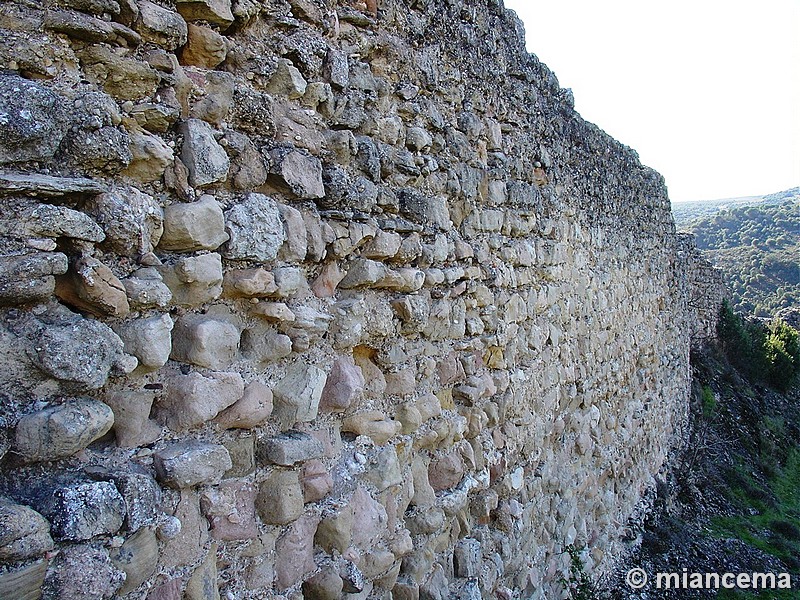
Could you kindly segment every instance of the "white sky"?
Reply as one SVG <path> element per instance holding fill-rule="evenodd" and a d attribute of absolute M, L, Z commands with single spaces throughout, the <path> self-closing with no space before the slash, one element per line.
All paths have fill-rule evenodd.
<path fill-rule="evenodd" d="M 673 0 L 669 2 L 638 0 L 505 0 L 506 7 L 515 10 L 525 24 L 527 47 L 556 74 L 562 87 L 573 89 L 576 108 L 582 116 L 638 152 L 643 163 L 664 174 L 672 202 L 768 194 L 800 185 L 800 0 Z"/>

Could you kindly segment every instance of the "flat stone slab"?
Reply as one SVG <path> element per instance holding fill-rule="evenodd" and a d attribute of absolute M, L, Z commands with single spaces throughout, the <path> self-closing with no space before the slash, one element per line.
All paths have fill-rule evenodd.
<path fill-rule="evenodd" d="M 0 195 L 20 194 L 38 197 L 57 197 L 72 194 L 97 194 L 109 191 L 103 183 L 92 179 L 80 177 L 61 177 L 39 174 L 31 174 L 15 172 L 0 172 Z"/>

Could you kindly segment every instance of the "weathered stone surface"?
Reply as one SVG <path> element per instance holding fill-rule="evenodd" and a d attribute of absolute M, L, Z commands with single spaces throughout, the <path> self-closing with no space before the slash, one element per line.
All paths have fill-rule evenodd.
<path fill-rule="evenodd" d="M 226 294 L 233 297 L 255 297 L 266 296 L 274 294 L 278 289 L 275 283 L 273 273 L 264 269 L 259 267 L 250 269 L 241 269 L 231 270 L 225 273 L 223 284 Z"/>
<path fill-rule="evenodd" d="M 43 588 L 42 600 L 103 600 L 111 598 L 124 582 L 125 574 L 114 566 L 106 550 L 92 545 L 77 545 L 66 547 L 52 560 Z"/>
<path fill-rule="evenodd" d="M 343 588 L 343 583 L 342 579 L 332 566 L 322 569 L 319 573 L 304 582 L 302 586 L 303 597 L 309 600 L 336 600 L 341 597 Z"/>
<path fill-rule="evenodd" d="M 438 491 L 454 487 L 461 481 L 464 473 L 464 463 L 462 458 L 457 453 L 451 452 L 443 456 L 433 459 L 430 464 L 428 471 L 428 475 L 430 483 L 434 490 Z"/>
<path fill-rule="evenodd" d="M 231 9 L 231 2 L 228 0 L 177 0 L 176 7 L 182 16 L 189 21 L 206 21 L 212 24 L 225 28 L 232 23 L 234 19 Z"/>
<path fill-rule="evenodd" d="M 95 196 L 85 204 L 85 210 L 94 217 L 105 233 L 105 246 L 114 251 L 125 256 L 142 255 L 152 251 L 154 247 L 158 243 L 163 231 L 163 214 L 160 206 L 153 197 L 133 187 L 118 187 L 112 191 Z"/>
<path fill-rule="evenodd" d="M 341 357 L 335 361 L 327 377 L 326 383 L 323 389 L 320 401 L 320 411 L 339 412 L 348 409 L 359 397 L 363 393 L 366 383 L 361 368 L 356 365 L 351 357 Z"/>
<path fill-rule="evenodd" d="M 182 317 L 175 324 L 171 357 L 175 360 L 213 369 L 219 369 L 227 367 L 233 360 L 237 352 L 240 334 L 236 326 L 229 322 L 204 315 L 190 314 Z"/>
<path fill-rule="evenodd" d="M 401 428 L 400 422 L 387 419 L 385 415 L 381 412 L 376 410 L 368 410 L 359 412 L 344 419 L 342 423 L 342 430 L 352 432 L 358 435 L 364 435 L 370 437 L 375 443 L 380 445 L 384 444 L 392 437 L 400 432 Z"/>
<path fill-rule="evenodd" d="M 49 533 L 50 525 L 41 515 L 29 507 L 13 503 L 0 497 L 0 561 L 18 561 L 38 557 L 53 549 L 54 545 Z"/>
<path fill-rule="evenodd" d="M 219 591 L 217 581 L 217 546 L 215 542 L 211 546 L 205 560 L 195 569 L 187 583 L 184 595 L 185 600 L 220 600 Z"/>
<path fill-rule="evenodd" d="M 156 307 L 162 308 L 167 306 L 172 299 L 172 291 L 164 284 L 160 273 L 155 268 L 147 267 L 136 270 L 129 278 L 122 281 L 129 299 L 129 303 L 132 309 L 136 309 Z"/>
<path fill-rule="evenodd" d="M 323 447 L 319 441 L 307 433 L 296 430 L 289 430 L 275 436 L 260 440 L 258 446 L 257 454 L 259 459 L 281 466 L 290 466 L 313 459 L 321 457 L 323 453 Z"/>
<path fill-rule="evenodd" d="M 30 563 L 20 568 L 13 568 L 0 573 L 0 593 L 1 597 L 13 600 L 39 600 L 42 596 L 42 587 L 47 573 L 48 561 L 46 559 Z"/>
<path fill-rule="evenodd" d="M 244 383 L 239 373 L 213 372 L 207 376 L 194 372 L 187 375 L 174 375 L 168 382 L 166 392 L 157 402 L 157 415 L 171 430 L 180 431 L 200 425 L 212 419 L 224 409 L 233 404 L 244 395 Z"/>
<path fill-rule="evenodd" d="M 304 503 L 302 490 L 297 471 L 275 470 L 260 485 L 258 495 L 256 499 L 256 508 L 261 519 L 268 524 L 280 525 L 287 524 L 297 519 L 303 512 Z"/>
<path fill-rule="evenodd" d="M 273 397 L 271 388 L 256 380 L 249 383 L 244 390 L 243 396 L 231 406 L 224 410 L 214 419 L 222 428 L 230 428 L 251 429 L 264 423 L 272 413 L 273 407 Z"/>
<path fill-rule="evenodd" d="M 196 492 L 190 488 L 185 488 L 180 491 L 180 500 L 174 514 L 174 519 L 178 525 L 178 530 L 160 539 L 165 540 L 161 557 L 161 563 L 168 568 L 196 564 L 203 558 L 205 545 L 209 538 L 207 521 L 200 511 L 199 500 Z M 162 530 L 160 527 L 159 533 L 161 537 Z"/>
<path fill-rule="evenodd" d="M 126 512 L 124 526 L 129 532 L 135 532 L 145 527 L 152 526 L 160 514 L 160 508 L 162 497 L 161 490 L 151 476 L 139 473 L 115 472 L 109 474 L 125 502 Z"/>
<path fill-rule="evenodd" d="M 111 126 L 106 126 L 98 129 L 90 128 L 74 128 L 69 131 L 62 142 L 59 152 L 58 157 L 65 160 L 72 166 L 86 173 L 102 175 L 115 175 L 127 167 L 133 158 L 130 148 L 130 137 L 126 131 L 120 128 Z"/>
<path fill-rule="evenodd" d="M 194 441 L 172 443 L 157 451 L 153 455 L 157 478 L 163 484 L 176 488 L 187 488 L 202 484 L 217 483 L 223 475 L 232 465 L 228 451 L 224 446 Z"/>
<path fill-rule="evenodd" d="M 313 459 L 303 463 L 301 474 L 301 482 L 303 489 L 304 502 L 315 502 L 324 498 L 333 488 L 334 483 L 332 477 L 328 472 L 323 462 L 319 460 Z"/>
<path fill-rule="evenodd" d="M 130 161 L 122 172 L 123 175 L 145 184 L 153 182 L 160 181 L 165 172 L 172 164 L 174 160 L 174 150 L 159 137 L 140 130 L 130 131 L 130 142 L 129 147 L 131 155 Z"/>
<path fill-rule="evenodd" d="M 303 199 L 313 199 L 322 198 L 325 194 L 322 177 L 322 165 L 319 159 L 299 150 L 294 150 L 287 152 L 278 150 L 272 153 L 273 166 L 272 171 L 279 180 L 297 197 Z"/>
<path fill-rule="evenodd" d="M 279 257 L 283 260 L 289 262 L 300 262 L 305 260 L 308 250 L 308 234 L 303 217 L 302 213 L 298 210 L 292 207 L 284 205 L 279 205 L 279 210 L 283 221 L 286 234 L 286 239 L 279 253 Z"/>
<path fill-rule="evenodd" d="M 189 23 L 188 28 L 188 40 L 181 53 L 181 64 L 192 65 L 209 69 L 213 69 L 225 60 L 227 52 L 227 48 L 224 37 L 210 28 L 196 25 Z"/>
<path fill-rule="evenodd" d="M 241 340 L 241 348 L 244 355 L 251 360 L 261 363 L 275 362 L 292 354 L 292 341 L 289 336 L 277 333 L 271 328 L 258 325 L 247 329 L 243 332 Z"/>
<path fill-rule="evenodd" d="M 137 30 L 144 40 L 162 46 L 168 50 L 173 50 L 187 43 L 187 26 L 180 14 L 162 7 L 147 0 L 138 0 L 139 16 L 137 23 Z"/>
<path fill-rule="evenodd" d="M 255 505 L 256 490 L 253 484 L 245 481 L 229 480 L 224 482 L 219 486 L 205 491 L 201 498 L 201 506 L 204 513 L 209 520 L 211 527 L 211 534 L 213 538 L 226 541 L 253 539 L 258 535 Z"/>
<path fill-rule="evenodd" d="M 111 407 L 114 413 L 114 430 L 117 444 L 122 447 L 135 447 L 152 443 L 161 437 L 162 429 L 160 425 L 149 418 L 150 413 L 155 397 L 155 392 L 148 390 L 123 392 L 110 393 L 104 401 Z"/>
<path fill-rule="evenodd" d="M 451 222 L 448 207 L 445 199 L 441 197 L 435 197 L 427 196 L 416 190 L 411 188 L 406 188 L 399 191 L 398 196 L 400 203 L 401 213 L 406 215 L 420 222 L 425 223 L 445 231 L 450 228 Z"/>
<path fill-rule="evenodd" d="M 57 177 L 49 175 L 12 172 L 0 172 L 0 194 L 18 194 L 36 197 L 59 197 L 77 194 L 98 194 L 106 191 L 106 186 L 101 182 L 92 179 L 81 177 Z"/>
<path fill-rule="evenodd" d="M 225 474 L 226 478 L 244 477 L 252 473 L 255 469 L 255 436 L 248 432 L 224 441 L 223 445 L 228 449 L 233 465 Z"/>
<path fill-rule="evenodd" d="M 276 582 L 279 589 L 284 590 L 299 582 L 304 576 L 316 568 L 313 556 L 313 540 L 319 518 L 311 514 L 307 514 L 296 520 L 276 543 L 276 560 L 275 564 Z"/>
<path fill-rule="evenodd" d="M 48 252 L 15 256 L 6 256 L 0 257 L 0 304 L 21 304 L 50 297 L 55 291 L 55 275 L 65 274 L 69 266 L 65 254 Z"/>
<path fill-rule="evenodd" d="M 276 258 L 279 250 L 285 239 L 284 229 L 277 203 L 273 200 L 261 194 L 251 193 L 246 196 L 244 201 L 225 212 L 226 225 L 225 226 L 230 238 L 224 251 L 226 258 L 241 260 L 271 261 Z"/>
<path fill-rule="evenodd" d="M 306 93 L 307 82 L 298 69 L 287 59 L 279 59 L 277 67 L 274 73 L 270 79 L 267 86 L 267 91 L 274 95 L 282 96 L 292 99 L 299 99 Z"/>
<path fill-rule="evenodd" d="M 152 95 L 155 91 L 159 81 L 159 74 L 147 65 L 133 59 L 121 57 L 105 46 L 93 45 L 88 47 L 80 53 L 80 58 L 83 65 L 88 79 L 103 88 L 105 92 L 117 99 L 123 101 L 128 100 L 135 101 Z"/>
<path fill-rule="evenodd" d="M 159 243 L 159 248 L 175 251 L 214 250 L 229 239 L 225 232 L 223 212 L 217 202 L 211 195 L 203 195 L 197 202 L 183 204 L 173 204 L 164 209 L 164 232 Z"/>
<path fill-rule="evenodd" d="M 169 358 L 172 344 L 173 321 L 168 314 L 141 319 L 133 319 L 116 327 L 115 331 L 123 341 L 125 352 L 137 358 L 139 368 L 146 371 L 154 370 L 163 366 Z"/>
<path fill-rule="evenodd" d="M 106 382 L 112 369 L 120 365 L 124 358 L 122 341 L 108 326 L 97 321 L 85 319 L 62 306 L 52 306 L 50 311 L 39 317 L 27 315 L 15 328 L 19 335 L 23 336 L 32 347 L 27 353 L 33 365 L 46 375 L 62 382 L 68 387 L 80 390 L 101 388 Z"/>
<path fill-rule="evenodd" d="M 61 206 L 55 206 L 47 204 L 39 204 L 25 211 L 20 215 L 16 215 L 14 220 L 7 222 L 1 222 L 0 226 L 10 234 L 19 237 L 30 236 L 53 237 L 51 238 L 65 237 L 93 242 L 102 242 L 105 237 L 103 230 L 87 214 Z"/>
<path fill-rule="evenodd" d="M 192 81 L 198 89 L 199 98 L 192 103 L 189 113 L 190 117 L 203 120 L 217 128 L 224 127 L 233 105 L 236 81 L 232 74 L 221 71 L 204 71 L 194 68 L 187 68 L 192 77 Z M 219 138 L 219 143 L 222 148 L 226 142 L 225 137 L 215 133 L 215 138 Z"/>
<path fill-rule="evenodd" d="M 174 302 L 180 305 L 195 306 L 216 300 L 222 293 L 222 286 L 223 276 L 221 258 L 218 253 L 209 253 L 196 256 L 179 258 L 174 264 L 158 267 L 158 271 L 172 294 Z"/>
<path fill-rule="evenodd" d="M 229 173 L 229 177 L 235 189 L 245 191 L 252 191 L 266 182 L 268 175 L 263 156 L 249 137 L 243 134 L 231 131 L 227 131 L 221 143 L 228 153 L 231 160 L 231 167 Z"/>
<path fill-rule="evenodd" d="M 225 181 L 227 177 L 230 165 L 230 161 L 226 152 L 217 142 L 209 124 L 199 119 L 191 118 L 182 123 L 180 130 L 184 137 L 180 158 L 189 171 L 189 182 L 193 187 L 202 188 L 214 183 Z"/>
<path fill-rule="evenodd" d="M 82 256 L 76 260 L 66 275 L 57 278 L 55 294 L 66 303 L 96 315 L 106 315 L 118 317 L 125 317 L 131 311 L 124 286 L 108 267 L 100 261 L 90 256 Z"/>
<path fill-rule="evenodd" d="M 332 514 L 324 517 L 320 522 L 317 528 L 314 541 L 318 545 L 331 555 L 335 549 L 343 555 L 351 543 L 353 528 L 355 526 L 353 509 L 348 505 Z"/>
<path fill-rule="evenodd" d="M 312 421 L 316 418 L 322 392 L 326 379 L 326 373 L 316 366 L 300 363 L 295 363 L 288 367 L 285 375 L 273 388 L 273 394 L 275 403 L 274 413 L 283 429 L 291 427 L 294 423 Z"/>
<path fill-rule="evenodd" d="M 37 160 L 48 160 L 54 155 L 69 126 L 68 114 L 61 96 L 38 83 L 24 79 L 16 75 L 4 74 L 0 78 L 0 138 L 0 164 Z"/>
<path fill-rule="evenodd" d="M 158 562 L 158 543 L 155 533 L 147 528 L 143 528 L 127 539 L 119 548 L 112 550 L 110 557 L 112 564 L 126 575 L 124 584 L 119 588 L 118 593 L 124 595 L 134 590 L 146 581 L 148 581 L 154 573 Z"/>
<path fill-rule="evenodd" d="M 60 486 L 35 499 L 35 508 L 51 523 L 51 535 L 59 540 L 81 541 L 90 539 L 97 535 L 114 534 L 121 528 L 126 511 L 125 502 L 113 484 L 105 481 L 85 481 Z"/>
<path fill-rule="evenodd" d="M 104 403 L 86 398 L 66 400 L 63 404 L 54 405 L 37 412 L 27 415 L 20 420 L 15 429 L 13 450 L 26 462 L 53 460 L 70 456 L 78 452 L 109 431 L 114 423 L 114 416 L 110 407 Z"/>

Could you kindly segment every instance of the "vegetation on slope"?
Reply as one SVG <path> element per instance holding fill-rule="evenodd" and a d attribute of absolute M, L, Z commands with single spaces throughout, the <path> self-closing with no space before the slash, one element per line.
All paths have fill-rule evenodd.
<path fill-rule="evenodd" d="M 783 310 L 800 306 L 800 187 L 795 189 L 765 197 L 760 203 L 752 205 L 730 205 L 715 212 L 686 221 L 676 220 L 679 228 L 695 233 L 698 246 L 709 260 L 723 271 L 731 291 L 731 302 L 735 311 L 767 318 Z"/>

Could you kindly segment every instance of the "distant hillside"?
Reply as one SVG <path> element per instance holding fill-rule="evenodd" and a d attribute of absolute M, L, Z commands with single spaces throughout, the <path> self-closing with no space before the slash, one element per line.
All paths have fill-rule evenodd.
<path fill-rule="evenodd" d="M 800 187 L 750 200 L 740 199 L 702 203 L 691 203 L 676 205 L 673 210 L 678 228 L 695 234 L 698 246 L 714 264 L 723 270 L 731 290 L 731 303 L 738 311 L 767 317 L 786 309 L 800 308 Z M 687 219 L 690 214 L 698 215 Z"/>

